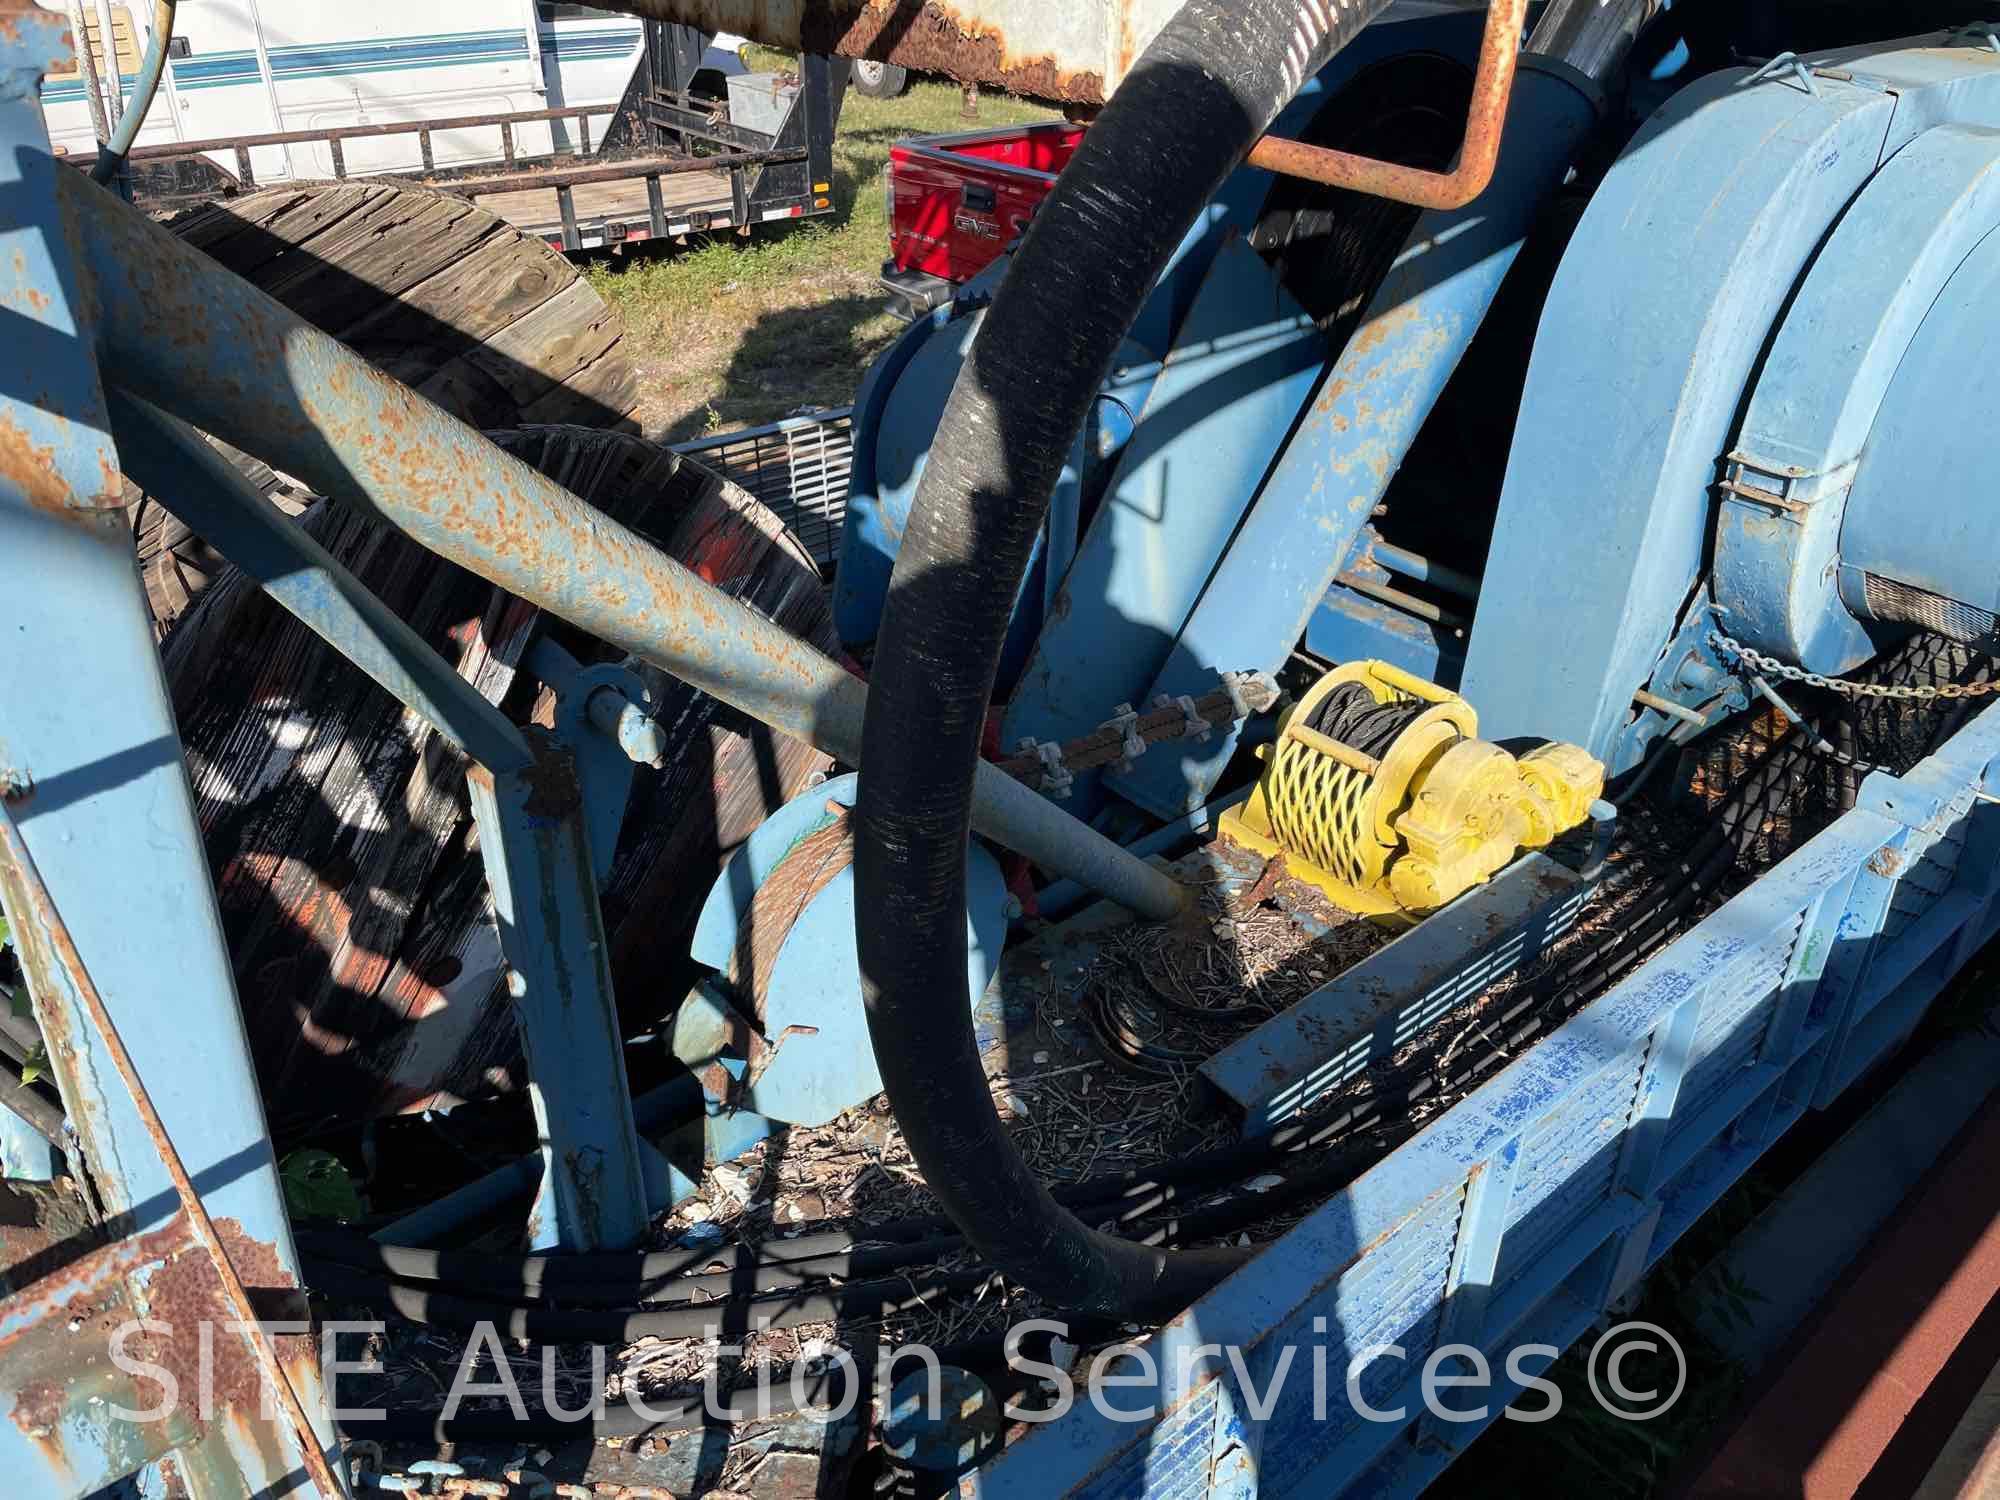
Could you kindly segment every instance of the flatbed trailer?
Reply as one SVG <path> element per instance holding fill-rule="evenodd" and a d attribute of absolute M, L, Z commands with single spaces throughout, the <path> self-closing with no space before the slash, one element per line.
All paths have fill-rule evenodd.
<path fill-rule="evenodd" d="M 153 213 L 165 214 L 265 186 L 273 149 L 283 152 L 287 172 L 294 147 L 327 166 L 330 179 L 396 179 L 468 197 L 523 230 L 569 253 L 727 229 L 746 235 L 754 225 L 830 212 L 832 138 L 848 76 L 848 62 L 804 56 L 794 74 L 746 73 L 729 77 L 722 99 L 697 89 L 708 38 L 695 28 L 650 22 L 623 95 L 608 113 L 604 104 L 358 122 L 142 144 L 129 151 L 121 183 L 128 197 Z M 88 172 L 97 157 L 71 151 L 63 159 Z"/>

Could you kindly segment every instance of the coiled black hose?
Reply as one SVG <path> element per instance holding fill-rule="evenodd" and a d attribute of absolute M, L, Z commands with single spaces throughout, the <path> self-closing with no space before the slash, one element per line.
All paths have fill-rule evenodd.
<path fill-rule="evenodd" d="M 1012 1278 L 1061 1306 L 1138 1318 L 1182 1307 L 1242 1261 L 1240 1253 L 1163 1253 L 1092 1231 L 1050 1197 L 1004 1132 L 985 1087 L 966 993 L 965 871 L 972 779 L 1008 616 L 1064 457 L 1147 294 L 1197 214 L 1300 85 L 1384 8 L 1388 0 L 1191 0 L 1166 26 L 1099 116 L 1032 223 L 957 380 L 936 432 L 894 569 L 872 672 L 855 821 L 858 948 L 873 1049 L 899 1125 L 924 1178 L 970 1241 Z"/>

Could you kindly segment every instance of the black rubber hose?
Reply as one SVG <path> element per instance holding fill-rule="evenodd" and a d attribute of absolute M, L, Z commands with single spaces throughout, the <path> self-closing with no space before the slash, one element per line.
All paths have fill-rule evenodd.
<path fill-rule="evenodd" d="M 1236 1253 L 1165 1254 L 1093 1231 L 1061 1207 L 1035 1177 L 1000 1125 L 982 1074 L 967 995 L 964 874 L 973 776 L 1008 616 L 1063 460 L 1147 294 L 1198 213 L 1300 85 L 1384 8 L 1388 0 L 1191 0 L 1168 23 L 1099 115 L 1027 230 L 939 421 L 895 565 L 871 674 L 856 822 L 857 938 L 871 1037 L 888 1099 L 923 1178 L 970 1241 L 1013 1279 L 1061 1306 L 1146 1319 L 1183 1307 L 1246 1258 Z"/>
<path fill-rule="evenodd" d="M 643 1337 L 700 1338 L 823 1322 L 870 1321 L 905 1313 L 944 1297 L 979 1291 L 997 1282 L 987 1271 L 936 1272 L 756 1297 L 723 1297 L 710 1302 L 658 1308 L 557 1308 L 526 1306 L 457 1295 L 428 1282 L 405 1283 L 332 1263 L 316 1263 L 308 1280 L 310 1291 L 340 1300 L 360 1303 L 416 1323 L 471 1330 L 489 1322 L 505 1337 L 543 1343 L 629 1343 Z"/>
<path fill-rule="evenodd" d="M 801 1377 L 795 1389 L 789 1370 L 773 1371 L 767 1396 L 760 1403 L 756 1387 L 716 1394 L 711 1412 L 708 1392 L 640 1404 L 626 1400 L 608 1404 L 602 1417 L 587 1420 L 528 1407 L 524 1421 L 507 1410 L 457 1413 L 447 1420 L 439 1407 L 390 1409 L 376 1416 L 348 1415 L 338 1419 L 343 1433 L 351 1439 L 426 1439 L 437 1442 L 516 1441 L 539 1437 L 631 1438 L 688 1431 L 786 1415 L 800 1408 L 798 1396 L 822 1412 L 847 1400 L 847 1369 L 835 1362 Z M 965 1368 L 980 1374 L 1024 1369 L 1027 1362 L 1051 1363 L 1056 1334 L 1035 1328 L 1020 1335 L 1010 1357 L 1004 1333 L 933 1350 L 939 1365 Z M 886 1367 L 885 1374 L 923 1368 L 918 1354 L 876 1346 L 851 1350 L 855 1375 L 867 1380 Z M 1082 1344 L 1110 1334 L 1111 1325 L 1078 1325 L 1069 1328 L 1070 1341 Z M 520 1386 L 524 1404 L 535 1395 L 528 1381 Z"/>

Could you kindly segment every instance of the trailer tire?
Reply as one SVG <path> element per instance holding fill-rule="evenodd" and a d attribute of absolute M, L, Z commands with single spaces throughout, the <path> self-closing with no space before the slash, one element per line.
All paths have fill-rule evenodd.
<path fill-rule="evenodd" d="M 908 70 L 902 66 L 871 59 L 858 59 L 852 63 L 851 81 L 857 92 L 868 98 L 891 99 L 901 96 L 908 87 Z"/>
<path fill-rule="evenodd" d="M 349 181 L 270 188 L 186 210 L 166 227 L 461 419 L 486 430 L 548 421 L 602 428 L 630 428 L 638 391 L 617 316 L 560 253 L 475 204 L 426 190 Z M 223 556 L 155 500 L 128 483 L 125 498 L 156 630 L 165 633 L 225 566 Z M 301 487 L 227 447 L 225 451 L 287 514 L 298 515 L 307 501 Z"/>

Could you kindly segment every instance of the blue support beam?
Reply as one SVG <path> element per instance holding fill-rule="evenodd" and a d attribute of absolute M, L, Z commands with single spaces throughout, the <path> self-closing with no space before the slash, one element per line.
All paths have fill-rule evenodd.
<path fill-rule="evenodd" d="M 1006 711 L 1001 736 L 1007 748 L 1024 739 L 1064 741 L 1098 727 L 1118 702 L 1138 702 L 1159 667 L 1296 418 L 1325 360 L 1325 341 L 1309 316 L 1279 287 L 1274 273 L 1242 240 L 1231 238 L 1217 252 L 1139 417 L 1138 426 L 1073 561 Z M 1092 809 L 1097 775 L 1078 776 L 1077 804 Z M 1213 688 L 1212 672 L 1195 693 Z"/>
<path fill-rule="evenodd" d="M 8 576 L 0 611 L 0 699 L 9 706 L 0 739 L 0 792 L 174 1144 L 234 1256 L 255 1256 L 263 1285 L 298 1285 L 297 1262 L 167 691 L 136 569 L 115 452 L 93 357 L 92 305 L 68 247 L 58 196 L 73 172 L 51 156 L 34 88 L 38 73 L 70 50 L 60 16 L 28 8 L 0 37 L 0 301 L 9 355 L 0 365 L 0 546 Z M 151 1291 L 124 1278 L 151 1261 L 144 1235 L 164 1230 L 180 1210 L 172 1181 L 82 1004 L 79 976 L 53 934 L 24 919 L 24 878 L 10 863 L 0 870 L 0 888 L 82 1161 L 121 1241 L 100 1268 L 140 1308 Z M 290 1433 L 244 1410 L 202 1432 L 142 1434 L 80 1404 L 53 1423 L 21 1394 L 28 1375 L 10 1359 L 0 1413 L 0 1470 L 18 1493 L 54 1497 L 89 1494 L 185 1442 L 180 1471 L 200 1496 L 309 1493 Z M 286 1369 L 324 1448 L 336 1443 L 314 1358 L 288 1359 Z M 28 1335 L 53 1294 L 38 1287 L 0 1306 L 0 1333 Z"/>
<path fill-rule="evenodd" d="M 538 730 L 528 731 L 534 761 L 522 770 L 494 772 L 475 766 L 466 777 L 508 968 L 506 989 L 519 1020 L 543 1168 L 528 1233 L 533 1248 L 623 1248 L 639 1242 L 649 1222 L 647 1194 L 609 969 L 609 944 L 598 902 L 596 876 L 584 823 L 583 796 L 572 753 Z"/>
<path fill-rule="evenodd" d="M 1423 214 L 1347 346 L 1330 368 L 1190 616 L 1172 627 L 1177 639 L 1142 697 L 1204 692 L 1218 669 L 1277 671 L 1304 632 L 1482 321 L 1543 201 L 1554 190 L 1597 114 L 1570 71 L 1547 69 L 1531 57 L 1521 61 L 1493 184 L 1465 209 Z M 1108 782 L 1112 789 L 1162 818 L 1174 818 L 1204 803 L 1238 745 L 1239 729 L 1218 733 L 1210 743 L 1163 746 Z M 1436 667 L 1436 650 L 1425 637 L 1397 660 L 1418 670 Z M 1384 612 L 1361 601 L 1364 613 Z"/>

